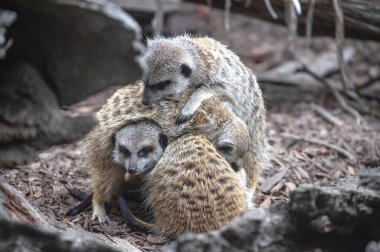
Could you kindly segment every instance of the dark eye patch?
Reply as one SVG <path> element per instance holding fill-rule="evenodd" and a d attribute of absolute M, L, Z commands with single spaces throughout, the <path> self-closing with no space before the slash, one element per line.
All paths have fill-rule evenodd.
<path fill-rule="evenodd" d="M 163 81 L 150 86 L 148 87 L 156 90 L 161 90 L 163 89 L 171 83 L 171 81 L 169 80 L 165 80 L 167 81 Z"/>
<path fill-rule="evenodd" d="M 191 74 L 192 70 L 191 69 L 188 65 L 184 64 L 183 63 L 180 67 L 181 71 L 181 73 L 184 77 L 188 78 Z"/>
<path fill-rule="evenodd" d="M 129 150 L 124 146 L 119 146 L 119 151 L 126 157 L 132 156 L 131 155 L 131 154 Z"/>
<path fill-rule="evenodd" d="M 153 147 L 149 146 L 147 146 L 143 147 L 143 148 L 139 150 L 138 155 L 141 156 L 145 156 L 153 151 Z"/>
<path fill-rule="evenodd" d="M 224 153 L 229 153 L 233 151 L 233 148 L 230 146 L 221 146 L 217 148 L 218 151 Z"/>

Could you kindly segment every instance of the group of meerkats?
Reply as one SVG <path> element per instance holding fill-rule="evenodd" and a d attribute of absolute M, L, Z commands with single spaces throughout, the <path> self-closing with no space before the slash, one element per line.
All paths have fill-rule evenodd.
<path fill-rule="evenodd" d="M 148 41 L 147 49 L 142 59 L 147 69 L 143 80 L 117 90 L 96 115 L 98 124 L 86 137 L 86 162 L 91 174 L 93 218 L 103 222 L 107 220 L 104 204 L 110 201 L 113 195 L 119 195 L 127 190 L 144 192 L 144 207 L 150 210 L 154 223 L 147 223 L 134 216 L 130 211 L 124 198 L 119 196 L 119 202 L 128 224 L 147 230 L 159 232 L 175 237 L 186 232 L 204 232 L 216 229 L 236 218 L 246 209 L 252 207 L 253 197 L 261 172 L 270 166 L 270 149 L 265 133 L 265 109 L 261 92 L 254 75 L 240 60 L 235 54 L 220 43 L 210 38 L 193 38 L 185 35 L 171 38 L 155 38 Z"/>

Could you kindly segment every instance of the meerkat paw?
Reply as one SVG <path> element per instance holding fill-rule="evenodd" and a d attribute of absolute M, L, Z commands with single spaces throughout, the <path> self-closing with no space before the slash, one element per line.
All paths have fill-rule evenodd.
<path fill-rule="evenodd" d="M 104 204 L 99 203 L 97 202 L 93 202 L 93 212 L 92 219 L 93 221 L 97 219 L 100 223 L 108 222 L 109 219 L 107 215 L 106 214 Z"/>
<path fill-rule="evenodd" d="M 189 120 L 192 116 L 194 114 L 180 114 L 176 119 L 176 123 L 175 121 L 176 126 L 179 126 L 183 124 Z"/>
<path fill-rule="evenodd" d="M 216 96 L 215 95 L 214 91 L 207 90 L 203 89 L 199 89 L 192 94 L 184 106 L 176 119 L 176 125 L 178 126 L 184 123 L 190 119 L 196 112 L 204 101 L 214 96 Z"/>

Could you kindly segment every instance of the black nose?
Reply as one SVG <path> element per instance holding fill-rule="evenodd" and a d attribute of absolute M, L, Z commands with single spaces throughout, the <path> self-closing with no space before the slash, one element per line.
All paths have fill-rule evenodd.
<path fill-rule="evenodd" d="M 236 172 L 240 171 L 242 167 L 240 166 L 235 162 L 231 163 L 231 168 Z"/>
<path fill-rule="evenodd" d="M 142 103 L 145 105 L 149 105 L 149 102 L 147 98 L 145 97 L 142 98 Z"/>
<path fill-rule="evenodd" d="M 136 173 L 137 172 L 137 168 L 135 167 L 131 167 L 133 168 L 128 168 L 128 173 L 132 174 L 132 175 Z"/>

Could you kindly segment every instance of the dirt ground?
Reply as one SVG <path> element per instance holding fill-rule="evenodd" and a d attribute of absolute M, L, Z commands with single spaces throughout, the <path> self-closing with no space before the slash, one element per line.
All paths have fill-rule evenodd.
<path fill-rule="evenodd" d="M 286 86 L 266 84 L 262 86 L 268 110 L 267 119 L 267 131 L 273 150 L 273 167 L 261 181 L 256 197 L 256 206 L 265 208 L 278 201 L 287 201 L 289 192 L 301 184 L 308 183 L 324 186 L 334 186 L 338 179 L 380 166 L 380 121 L 372 116 L 364 116 L 367 125 L 358 125 L 353 117 L 342 110 L 332 96 L 322 88 L 309 90 Z M 122 221 L 117 211 L 110 212 L 110 224 L 103 226 L 91 222 L 91 209 L 75 217 L 65 217 L 66 211 L 79 202 L 69 195 L 66 188 L 77 188 L 89 193 L 89 180 L 88 171 L 83 163 L 84 146 L 82 140 L 65 145 L 55 146 L 41 154 L 31 164 L 7 171 L 0 170 L 5 176 L 7 181 L 23 193 L 31 203 L 50 219 L 53 225 L 61 229 L 68 227 L 79 227 L 92 232 L 104 233 L 111 239 L 115 236 L 127 239 L 131 244 L 145 251 L 153 250 L 169 241 L 163 237 L 158 237 L 138 232 L 132 232 Z M 286 47 L 285 29 L 239 17 L 231 26 L 233 31 L 230 35 L 232 47 L 254 71 L 269 70 L 288 63 L 289 59 L 283 53 Z M 371 55 L 371 48 L 380 48 L 372 43 L 367 46 L 353 42 L 349 45 L 356 51 L 355 64 L 350 63 L 355 83 L 363 83 L 373 75 L 380 74 L 379 65 L 373 65 L 377 62 Z M 94 112 L 99 109 L 106 99 L 116 89 L 112 88 L 70 108 L 65 112 L 73 115 Z M 311 50 L 302 47 L 302 40 L 298 57 L 317 57 L 319 53 L 334 50 L 333 41 L 329 39 L 321 39 L 313 45 Z M 340 122 L 336 125 L 330 123 L 316 111 L 315 104 L 327 110 Z M 373 110 L 379 110 L 379 104 L 371 101 L 370 105 Z M 223 36 L 222 28 L 216 29 L 216 37 Z M 215 24 L 219 27 L 221 21 L 220 16 L 214 19 Z"/>

